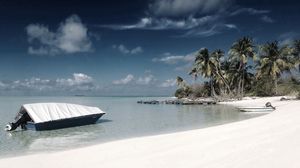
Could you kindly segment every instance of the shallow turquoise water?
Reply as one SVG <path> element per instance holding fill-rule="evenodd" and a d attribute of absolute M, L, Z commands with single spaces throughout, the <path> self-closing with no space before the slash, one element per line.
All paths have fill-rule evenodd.
<path fill-rule="evenodd" d="M 0 97 L 0 157 L 20 155 L 37 152 L 54 151 L 78 147 L 115 140 L 148 135 L 152 135 L 200 128 L 237 121 L 259 116 L 260 114 L 241 113 L 231 106 L 219 105 L 206 106 L 204 105 L 188 105 L 184 106 L 178 105 L 151 105 L 137 104 L 137 100 L 164 100 L 169 98 L 142 97 L 144 98 L 136 97 Z M 96 124 L 92 125 L 49 131 L 40 131 L 40 132 L 29 130 L 25 131 L 5 132 L 3 129 L 8 122 L 12 121 L 22 104 L 29 103 L 35 103 L 38 102 L 61 102 L 74 103 L 98 107 L 107 113 Z"/>

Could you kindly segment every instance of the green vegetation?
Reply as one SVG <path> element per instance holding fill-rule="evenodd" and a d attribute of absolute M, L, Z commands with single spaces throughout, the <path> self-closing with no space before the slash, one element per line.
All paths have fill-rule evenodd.
<path fill-rule="evenodd" d="M 180 98 L 189 97 L 191 95 L 192 91 L 191 87 L 180 77 L 177 77 L 177 84 L 179 87 L 180 88 L 176 90 L 175 95 L 176 97 Z"/>
<path fill-rule="evenodd" d="M 255 96 L 267 96 L 293 94 L 300 97 L 300 83 L 293 75 L 292 71 L 299 71 L 300 67 L 300 40 L 296 40 L 293 45 L 281 45 L 276 41 L 264 44 L 259 46 L 254 44 L 251 38 L 244 37 L 234 42 L 229 51 L 227 56 L 225 58 L 225 52 L 219 49 L 211 52 L 206 48 L 200 49 L 195 56 L 194 64 L 189 74 L 193 76 L 196 80 L 197 76 L 201 76 L 207 80 L 200 84 L 188 85 L 181 77 L 177 77 L 178 90 L 176 91 L 175 96 L 179 98 L 188 97 L 206 97 L 210 96 L 217 99 L 236 98 L 241 99 L 244 95 Z M 290 76 L 290 79 L 282 79 L 283 76 Z"/>

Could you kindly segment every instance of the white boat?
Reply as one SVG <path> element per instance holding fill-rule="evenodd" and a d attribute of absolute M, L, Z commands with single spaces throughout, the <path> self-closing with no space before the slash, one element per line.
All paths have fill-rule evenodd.
<path fill-rule="evenodd" d="M 239 110 L 243 112 L 270 112 L 275 110 L 275 108 L 271 107 L 238 107 Z"/>
<path fill-rule="evenodd" d="M 23 128 L 32 127 L 37 131 L 44 130 L 48 130 L 64 128 L 84 125 L 93 124 L 105 113 L 97 107 L 93 107 L 74 104 L 60 103 L 35 103 L 33 104 L 26 104 L 22 105 L 21 109 L 17 114 L 14 122 L 8 124 L 4 130 L 9 131 L 15 130 L 15 129 L 20 126 Z"/>

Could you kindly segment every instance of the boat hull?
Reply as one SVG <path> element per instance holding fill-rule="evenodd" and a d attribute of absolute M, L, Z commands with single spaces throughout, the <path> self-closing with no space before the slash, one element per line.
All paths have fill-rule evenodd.
<path fill-rule="evenodd" d="M 269 112 L 274 111 L 274 109 L 270 107 L 242 107 L 238 108 L 240 111 L 245 112 Z"/>
<path fill-rule="evenodd" d="M 26 125 L 28 128 L 32 128 L 36 130 L 37 131 L 51 130 L 72 127 L 87 125 L 93 124 L 97 122 L 97 120 L 105 114 L 106 113 L 102 113 L 100 114 L 96 114 L 83 116 L 71 118 L 64 119 L 52 121 L 40 123 L 29 123 Z"/>

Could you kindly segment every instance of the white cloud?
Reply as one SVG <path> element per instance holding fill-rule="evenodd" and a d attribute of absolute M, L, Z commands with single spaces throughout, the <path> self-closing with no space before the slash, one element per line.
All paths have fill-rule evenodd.
<path fill-rule="evenodd" d="M 196 18 L 191 16 L 187 18 L 183 19 L 176 19 L 178 20 L 168 18 L 164 18 L 146 17 L 139 20 L 136 24 L 126 25 L 104 25 L 100 27 L 105 27 L 115 29 L 121 29 L 119 30 L 128 29 L 139 29 L 158 30 L 173 29 L 186 30 L 190 29 L 216 21 L 218 18 L 218 16 L 211 16 L 207 15 L 209 16 L 205 16 L 198 18 Z"/>
<path fill-rule="evenodd" d="M 29 54 L 36 55 L 46 55 L 50 54 L 51 55 L 55 55 L 59 53 L 59 50 L 58 50 L 54 48 L 48 48 L 41 46 L 40 48 L 36 48 L 36 49 L 31 46 L 29 46 L 28 51 Z"/>
<path fill-rule="evenodd" d="M 178 71 L 179 71 L 187 73 L 189 73 L 193 64 L 193 62 L 189 62 L 191 63 L 187 63 L 183 65 L 178 66 L 173 70 Z"/>
<path fill-rule="evenodd" d="M 252 15 L 265 14 L 270 13 L 270 10 L 259 10 L 252 8 L 241 8 L 236 10 L 232 12 L 231 12 L 230 16 L 234 16 L 244 13 Z"/>
<path fill-rule="evenodd" d="M 236 25 L 232 24 L 224 24 L 224 26 L 230 29 L 238 29 Z"/>
<path fill-rule="evenodd" d="M 150 11 L 156 15 L 161 16 L 172 16 L 189 15 L 197 13 L 208 13 L 208 12 L 224 10 L 234 1 L 232 0 L 155 0 L 154 3 L 150 4 Z"/>
<path fill-rule="evenodd" d="M 178 36 L 179 37 L 207 37 L 222 33 L 223 32 L 226 30 L 228 31 L 231 30 L 239 30 L 236 25 L 232 24 L 225 24 L 220 21 L 220 23 L 215 23 L 212 25 L 205 27 L 198 27 L 194 29 L 192 29 L 188 31 L 182 35 Z"/>
<path fill-rule="evenodd" d="M 92 51 L 92 43 L 88 34 L 88 30 L 86 26 L 82 24 L 81 19 L 76 15 L 72 15 L 63 22 L 60 25 L 56 32 L 50 31 L 48 27 L 40 24 L 31 24 L 26 27 L 27 37 L 28 35 L 28 40 L 31 45 L 28 49 L 29 54 L 44 55 L 55 55 L 63 53 L 70 54 L 81 52 L 88 52 Z"/>
<path fill-rule="evenodd" d="M 180 19 L 158 18 L 154 18 L 150 17 L 146 18 L 142 18 L 138 23 L 131 25 L 117 25 L 103 26 L 105 27 L 109 27 L 115 29 L 137 29 L 160 30 L 166 30 L 170 29 L 179 30 L 185 30 L 186 32 L 182 34 L 177 36 L 178 37 L 200 36 L 205 37 L 214 35 L 218 33 L 220 33 L 224 30 L 228 30 L 233 29 L 238 30 L 237 26 L 233 24 L 224 24 L 221 17 L 217 15 L 210 16 L 208 15 L 209 16 L 205 16 L 198 18 L 196 18 L 192 16 L 189 17 L 184 19 Z"/>
<path fill-rule="evenodd" d="M 49 90 L 55 87 L 55 83 L 54 83 L 48 79 L 42 79 L 34 77 L 33 77 L 29 79 L 19 80 L 17 80 L 7 84 L 9 86 L 5 89 L 20 90 L 34 90 L 38 91 L 45 90 Z"/>
<path fill-rule="evenodd" d="M 292 45 L 295 39 L 299 38 L 300 36 L 300 34 L 295 32 L 287 32 L 282 34 L 278 37 L 279 45 L 283 46 L 284 45 Z"/>
<path fill-rule="evenodd" d="M 237 26 L 233 24 L 225 23 L 223 22 L 224 18 L 223 16 L 215 15 L 208 15 L 200 17 L 197 18 L 193 16 L 191 16 L 184 18 L 175 19 L 171 18 L 166 18 L 146 17 L 141 19 L 137 23 L 129 25 L 104 25 L 99 27 L 103 27 L 110 28 L 118 30 L 135 29 L 156 30 L 167 30 L 172 29 L 177 30 L 181 30 L 185 31 L 184 33 L 180 33 L 180 35 L 175 36 L 178 37 L 187 37 L 194 36 L 205 37 L 214 35 L 218 33 L 220 33 L 225 30 L 231 30 L 233 29 L 238 30 Z"/>
<path fill-rule="evenodd" d="M 158 86 L 161 87 L 165 87 L 163 88 L 172 87 L 176 86 L 176 79 L 168 79 L 166 80 Z"/>
<path fill-rule="evenodd" d="M 144 52 L 143 51 L 142 47 L 138 46 L 139 47 L 134 48 L 131 50 L 131 54 L 136 54 Z"/>
<path fill-rule="evenodd" d="M 113 46 L 114 49 L 118 49 L 121 53 L 128 54 L 130 51 L 122 44 L 118 45 L 113 45 Z"/>
<path fill-rule="evenodd" d="M 151 84 L 155 81 L 156 81 L 155 77 L 153 75 L 149 74 L 145 75 L 147 76 L 135 78 L 132 74 L 128 74 L 127 76 L 123 78 L 118 80 L 114 80 L 112 83 L 116 85 L 126 85 L 130 84 L 135 85 L 147 85 Z"/>
<path fill-rule="evenodd" d="M 56 82 L 59 86 L 76 86 L 89 85 L 93 83 L 93 78 L 85 74 L 81 73 L 74 73 L 73 76 L 73 78 L 63 79 L 65 78 L 59 79 L 57 79 Z"/>
<path fill-rule="evenodd" d="M 138 86 L 138 85 L 141 86 L 151 85 L 157 87 L 163 87 L 161 88 L 171 87 L 176 85 L 176 80 L 174 79 L 169 79 L 165 81 L 160 84 L 158 84 L 158 82 L 156 78 L 151 74 L 147 74 L 144 76 L 136 78 L 131 74 L 128 74 L 127 76 L 121 79 L 113 81 L 112 83 L 115 85 L 125 85 Z"/>
<path fill-rule="evenodd" d="M 6 84 L 1 81 L 0 82 L 0 89 L 5 89 L 7 86 L 7 84 Z"/>
<path fill-rule="evenodd" d="M 129 83 L 134 80 L 134 76 L 132 74 L 128 74 L 126 77 L 119 80 L 117 80 L 113 81 L 113 84 L 118 85 L 125 85 Z"/>
<path fill-rule="evenodd" d="M 169 53 L 165 53 L 163 57 L 157 58 L 152 59 L 153 62 L 160 62 L 166 64 L 172 65 L 176 65 L 177 66 L 173 69 L 176 71 L 182 71 L 186 72 L 186 73 L 190 71 L 195 59 L 195 56 L 198 51 L 197 51 L 184 55 L 173 55 Z"/>
<path fill-rule="evenodd" d="M 195 52 L 185 55 L 172 55 L 169 53 L 165 53 L 164 56 L 165 57 L 157 58 L 152 59 L 153 62 L 161 62 L 167 64 L 175 64 L 185 62 L 185 63 L 188 62 L 193 62 L 195 58 Z"/>
<path fill-rule="evenodd" d="M 227 19 L 244 13 L 250 15 L 263 15 L 272 12 L 268 10 L 260 10 L 252 8 L 240 8 L 236 9 L 237 5 L 233 5 L 235 1 L 233 0 L 154 0 L 149 6 L 149 10 L 145 12 L 146 16 L 139 19 L 136 23 L 132 24 L 108 25 L 100 25 L 100 27 L 108 28 L 118 30 L 136 29 L 153 30 L 180 30 L 172 37 L 179 37 L 183 38 L 190 37 L 206 37 L 211 36 L 222 33 L 225 31 L 235 30 L 239 31 L 237 25 L 233 23 L 227 23 Z M 266 22 L 274 21 L 269 17 L 264 17 L 260 17 L 260 19 Z"/>
<path fill-rule="evenodd" d="M 261 20 L 267 23 L 272 23 L 275 21 L 270 17 L 265 15 L 261 17 Z"/>
<path fill-rule="evenodd" d="M 151 74 L 153 72 L 150 70 L 145 70 L 145 72 L 143 73 L 147 74 Z"/>
<path fill-rule="evenodd" d="M 114 45 L 112 46 L 113 48 L 118 50 L 119 51 L 124 54 L 133 54 L 131 55 L 135 54 L 138 54 L 143 52 L 143 48 L 140 46 L 138 46 L 132 49 L 128 49 L 125 45 L 121 44 L 119 45 Z"/>
<path fill-rule="evenodd" d="M 153 75 L 149 74 L 151 75 L 148 75 L 144 77 L 139 77 L 137 81 L 136 80 L 136 84 L 143 85 L 148 85 L 152 83 L 155 79 Z"/>
<path fill-rule="evenodd" d="M 48 79 L 42 79 L 37 77 L 33 77 L 28 79 L 21 80 L 17 80 L 9 82 L 3 83 L 5 82 L 0 81 L 0 89 L 16 91 L 38 91 L 36 92 L 43 91 L 50 91 L 48 92 L 55 91 L 65 92 L 72 91 L 86 91 L 90 90 L 95 89 L 97 88 L 93 81 L 93 78 L 85 74 L 81 73 L 74 73 L 72 77 L 73 78 L 59 78 L 54 80 Z"/>

